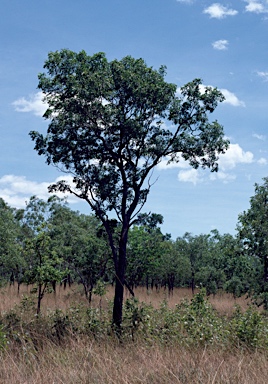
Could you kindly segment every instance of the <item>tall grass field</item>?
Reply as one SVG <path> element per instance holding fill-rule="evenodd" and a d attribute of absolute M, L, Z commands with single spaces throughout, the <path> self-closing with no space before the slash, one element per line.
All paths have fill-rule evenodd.
<path fill-rule="evenodd" d="M 210 384 L 214 383 L 231 384 L 268 384 L 268 315 L 260 308 L 252 307 L 249 299 L 243 298 L 235 299 L 226 293 L 207 298 L 202 290 L 194 295 L 187 289 L 175 289 L 173 295 L 169 296 L 165 290 L 151 291 L 141 288 L 135 289 L 135 299 L 131 298 L 126 291 L 122 334 L 119 339 L 111 328 L 113 288 L 108 286 L 104 296 L 94 295 L 91 305 L 87 302 L 80 287 L 73 286 L 65 290 L 58 286 L 55 293 L 47 293 L 42 301 L 40 315 L 36 316 L 36 296 L 31 287 L 22 286 L 18 294 L 17 286 L 7 286 L 0 289 L 0 383 L 43 384 L 132 384 L 137 383 L 164 384 L 169 383 Z"/>

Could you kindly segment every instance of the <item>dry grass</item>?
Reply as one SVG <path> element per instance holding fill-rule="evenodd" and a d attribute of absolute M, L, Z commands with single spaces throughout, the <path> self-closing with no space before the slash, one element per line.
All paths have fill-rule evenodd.
<path fill-rule="evenodd" d="M 170 308 L 174 308 L 176 304 L 179 304 L 182 300 L 186 299 L 191 300 L 193 296 L 191 289 L 185 288 L 175 288 L 172 295 L 168 295 L 168 291 L 163 289 L 158 292 L 156 290 L 147 292 L 146 288 L 138 288 L 135 293 L 139 300 L 148 304 L 152 304 L 156 309 L 160 305 L 163 300 L 166 300 Z M 233 313 L 235 305 L 239 305 L 242 310 L 246 310 L 251 299 L 248 299 L 244 296 L 240 298 L 234 298 L 233 295 L 225 293 L 220 293 L 211 297 L 210 295 L 209 300 L 218 313 L 224 315 L 230 315 Z M 125 296 L 128 296 L 127 292 Z M 198 292 L 198 290 L 195 291 Z"/>
<path fill-rule="evenodd" d="M 142 343 L 124 346 L 114 342 L 100 344 L 86 338 L 80 339 L 74 338 L 69 339 L 63 347 L 47 343 L 43 350 L 33 354 L 31 350 L 11 350 L 1 358 L 0 382 L 12 384 L 95 384 L 135 384 L 142 383 L 151 384 L 180 383 L 195 384 L 199 383 L 210 384 L 267 384 L 268 359 L 265 354 L 258 352 L 253 353 L 238 351 L 227 351 L 203 349 L 193 350 L 154 346 L 149 347 Z"/>
<path fill-rule="evenodd" d="M 178 304 L 184 299 L 191 300 L 193 298 L 191 289 L 185 288 L 175 288 L 172 295 L 168 295 L 168 291 L 163 289 L 159 291 L 153 290 L 146 291 L 146 288 L 136 288 L 135 294 L 139 301 L 144 303 L 153 305 L 157 309 L 165 299 L 170 308 L 174 308 L 176 304 Z M 68 308 L 75 303 L 82 303 L 87 304 L 87 300 L 84 296 L 82 287 L 74 285 L 65 289 L 62 287 L 57 287 L 57 292 L 55 296 L 54 293 L 46 294 L 42 302 L 43 311 L 50 310 L 54 310 L 57 308 L 64 310 Z M 19 295 L 18 293 L 16 284 L 0 289 L 0 313 L 10 310 L 20 303 L 24 296 L 31 296 L 31 286 L 21 285 Z M 235 299 L 231 294 L 219 293 L 220 294 L 210 296 L 209 299 L 213 306 L 220 314 L 231 315 L 236 304 L 240 306 L 242 310 L 247 310 L 250 300 L 243 297 Z M 101 302 L 105 309 L 105 303 L 113 300 L 113 287 L 109 287 L 105 296 Z M 100 298 L 93 295 L 92 305 L 95 306 L 99 305 Z M 128 291 L 125 292 L 125 298 L 130 297 Z"/>
<path fill-rule="evenodd" d="M 208 348 L 201 347 L 191 350 L 185 347 L 161 346 L 157 343 L 148 345 L 145 340 L 138 340 L 132 343 L 121 344 L 111 338 L 100 342 L 86 336 L 73 336 L 65 339 L 62 344 L 57 345 L 48 340 L 43 340 L 42 347 L 36 347 L 24 341 L 10 345 L 8 349 L 0 355 L 0 384 L 130 384 L 163 384 L 172 383 L 195 384 L 267 384 L 268 360 L 267 352 L 261 351 L 250 351 L 235 348 L 231 350 L 212 347 Z M 69 307 L 75 302 L 87 303 L 79 287 L 65 289 L 58 288 L 56 296 L 52 294 L 46 295 L 42 303 L 43 312 L 57 308 L 65 309 Z M 166 291 L 154 292 L 148 292 L 144 289 L 139 289 L 135 292 L 139 300 L 157 307 L 165 299 L 170 307 L 174 307 L 184 298 L 192 299 L 191 291 L 187 289 L 176 289 L 173 295 L 169 297 Z M 30 295 L 30 287 L 23 286 L 18 296 L 16 287 L 7 287 L 1 290 L 0 311 L 5 313 L 21 302 L 23 295 Z M 213 305 L 220 313 L 231 314 L 234 309 L 234 305 L 238 303 L 243 309 L 247 309 L 247 301 L 243 298 L 235 301 L 231 296 L 224 294 L 209 298 Z M 113 296 L 113 289 L 109 288 L 106 296 L 103 300 L 103 307 Z M 94 296 L 93 305 L 99 305 L 99 298 Z"/>

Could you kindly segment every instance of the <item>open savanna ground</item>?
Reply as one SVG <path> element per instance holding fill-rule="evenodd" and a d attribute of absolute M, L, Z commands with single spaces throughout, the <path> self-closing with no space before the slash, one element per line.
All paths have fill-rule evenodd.
<path fill-rule="evenodd" d="M 165 301 L 170 308 L 174 308 L 179 303 L 186 299 L 191 300 L 193 296 L 191 289 L 187 288 L 174 288 L 173 294 L 169 295 L 167 289 L 154 290 L 148 290 L 144 287 L 138 287 L 134 292 L 139 301 L 157 308 Z M 65 289 L 61 286 L 56 287 L 56 294 L 52 293 L 46 294 L 42 301 L 42 312 L 49 310 L 61 309 L 63 310 L 68 308 L 74 304 L 88 304 L 87 300 L 84 295 L 83 287 L 74 285 Z M 0 289 L 0 310 L 1 312 L 13 309 L 15 305 L 20 304 L 23 299 L 30 297 L 34 298 L 32 291 L 32 286 L 21 285 L 19 291 L 16 284 L 14 285 L 8 285 Z M 245 296 L 238 298 L 234 298 L 232 294 L 222 293 L 209 296 L 208 300 L 219 313 L 231 315 L 236 305 L 240 305 L 241 309 L 246 310 L 251 301 Z M 107 286 L 106 293 L 101 300 L 101 304 L 105 309 L 108 303 L 112 302 L 115 289 L 111 286 Z M 93 294 L 91 306 L 98 307 L 100 302 L 100 297 Z M 125 299 L 132 297 L 126 289 L 125 294 Z"/>
<path fill-rule="evenodd" d="M 207 301 L 201 291 L 193 299 L 191 291 L 187 289 L 175 289 L 173 295 L 169 297 L 165 290 L 147 292 L 146 289 L 138 288 L 135 293 L 139 301 L 130 299 L 128 293 L 124 309 L 124 316 L 122 336 L 120 342 L 111 329 L 111 301 L 113 297 L 113 288 L 109 287 L 104 297 L 94 296 L 90 307 L 79 286 L 74 286 L 65 290 L 58 286 L 56 293 L 47 293 L 42 302 L 42 311 L 40 316 L 35 315 L 36 306 L 35 294 L 31 293 L 31 287 L 22 286 L 18 295 L 16 287 L 8 286 L 1 289 L 1 300 L 0 305 L 2 329 L 0 336 L 2 343 L 0 374 L 0 383 L 21 384 L 63 384 L 109 383 L 123 384 L 150 383 L 162 384 L 169 383 L 210 384 L 214 383 L 231 384 L 266 384 L 268 367 L 268 321 L 262 310 L 248 307 L 249 301 L 244 298 L 234 299 L 230 295 L 223 294 L 212 297 Z"/>

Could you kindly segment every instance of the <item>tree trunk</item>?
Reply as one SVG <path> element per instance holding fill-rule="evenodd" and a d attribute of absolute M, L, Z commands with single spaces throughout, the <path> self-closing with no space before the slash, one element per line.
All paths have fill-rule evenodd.
<path fill-rule="evenodd" d="M 268 257 L 266 254 L 264 257 L 264 280 L 266 284 L 268 281 Z"/>
<path fill-rule="evenodd" d="M 113 311 L 113 324 L 116 329 L 116 331 L 120 333 L 122 321 L 123 309 L 124 285 L 125 281 L 126 263 L 126 257 L 127 235 L 127 230 L 125 234 L 126 235 L 122 235 L 119 247 L 118 261 L 115 270 L 116 270 L 115 291 Z"/>
<path fill-rule="evenodd" d="M 172 273 L 168 275 L 168 286 L 169 296 L 172 295 L 173 295 L 174 287 L 175 279 L 175 275 Z"/>
<path fill-rule="evenodd" d="M 195 290 L 195 275 L 194 271 L 192 271 L 192 275 L 191 284 L 192 293 L 194 296 Z"/>
<path fill-rule="evenodd" d="M 113 310 L 113 324 L 115 327 L 117 331 L 119 331 L 121 327 L 122 321 L 123 301 L 124 287 L 122 279 L 124 277 L 120 276 L 116 276 L 115 287 L 114 303 Z"/>
<path fill-rule="evenodd" d="M 42 284 L 39 284 L 38 287 L 38 295 L 37 310 L 37 315 L 39 315 L 41 308 L 42 292 Z"/>
<path fill-rule="evenodd" d="M 146 287 L 148 293 L 149 290 L 149 278 L 147 273 L 146 278 Z"/>
<path fill-rule="evenodd" d="M 51 283 L 53 292 L 55 297 L 56 295 L 56 280 L 53 280 Z"/>
<path fill-rule="evenodd" d="M 17 286 L 17 294 L 19 297 L 20 289 L 20 285 L 21 285 L 20 281 L 18 281 Z"/>

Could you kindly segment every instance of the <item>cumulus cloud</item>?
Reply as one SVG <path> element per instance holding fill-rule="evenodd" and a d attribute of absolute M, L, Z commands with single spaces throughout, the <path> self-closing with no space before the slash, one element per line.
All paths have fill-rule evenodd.
<path fill-rule="evenodd" d="M 218 162 L 220 171 L 225 171 L 230 170 L 234 168 L 239 164 L 243 163 L 248 164 L 252 163 L 254 161 L 254 157 L 253 153 L 249 151 L 245 151 L 241 148 L 239 144 L 230 144 L 229 148 L 228 149 L 225 154 L 223 154 L 219 155 L 219 160 Z"/>
<path fill-rule="evenodd" d="M 214 42 L 213 41 L 212 45 L 214 49 L 219 50 L 227 50 L 228 48 L 228 44 L 229 44 L 228 40 L 218 40 Z"/>
<path fill-rule="evenodd" d="M 240 164 L 250 164 L 254 162 L 254 157 L 253 153 L 249 151 L 245 151 L 241 148 L 239 144 L 230 144 L 228 150 L 223 154 L 219 155 L 219 159 L 218 161 L 219 167 L 219 171 L 214 173 L 210 173 L 209 178 L 206 174 L 204 170 L 198 169 L 193 169 L 189 164 L 189 163 L 181 158 L 180 163 L 175 163 L 167 164 L 168 158 L 164 159 L 158 166 L 158 170 L 162 170 L 174 168 L 179 168 L 181 169 L 178 174 L 178 180 L 182 182 L 190 182 L 195 185 L 200 182 L 202 182 L 208 178 L 213 181 L 218 179 L 224 183 L 228 183 L 236 179 L 236 175 L 230 172 Z M 265 165 L 265 159 L 263 158 L 257 162 L 261 165 Z"/>
<path fill-rule="evenodd" d="M 268 161 L 267 163 L 267 159 L 262 157 L 263 158 L 261 158 L 256 162 L 260 165 L 267 165 Z"/>
<path fill-rule="evenodd" d="M 235 16 L 238 12 L 238 11 L 224 6 L 219 3 L 215 3 L 210 6 L 204 9 L 203 13 L 207 14 L 212 18 L 222 19 L 226 17 L 227 16 Z"/>
<path fill-rule="evenodd" d="M 240 164 L 250 164 L 254 162 L 254 154 L 249 151 L 245 151 L 237 144 L 230 144 L 228 150 L 223 154 L 219 155 L 218 166 L 219 164 L 219 171 L 216 173 L 211 173 L 209 178 L 212 180 L 219 180 L 223 182 L 223 183 L 227 183 L 235 180 L 237 176 L 229 171 L 232 170 Z"/>
<path fill-rule="evenodd" d="M 245 103 L 241 100 L 239 100 L 237 96 L 233 93 L 226 89 L 220 89 L 225 98 L 226 99 L 222 102 L 228 104 L 229 104 L 236 107 L 242 106 L 240 107 L 245 107 Z"/>
<path fill-rule="evenodd" d="M 9 175 L 5 175 L 0 178 L 0 196 L 10 205 L 17 208 L 24 208 L 26 203 L 32 195 L 35 195 L 42 199 L 47 199 L 50 195 L 47 190 L 48 186 L 61 180 L 66 180 L 70 185 L 72 182 L 72 177 L 67 175 L 59 176 L 55 181 L 47 182 L 37 182 L 29 180 L 24 176 Z M 54 193 L 60 198 L 68 196 L 68 203 L 75 203 L 79 200 L 72 195 L 65 194 L 61 193 Z"/>
<path fill-rule="evenodd" d="M 196 185 L 197 183 L 202 181 L 202 179 L 198 170 L 191 168 L 192 169 L 184 170 L 180 171 L 178 174 L 178 180 L 182 182 L 190 182 Z"/>
<path fill-rule="evenodd" d="M 216 173 L 210 173 L 210 180 L 219 180 L 223 182 L 223 183 L 227 183 L 235 180 L 237 176 L 233 173 L 228 172 L 234 169 L 237 165 L 242 164 L 250 164 L 254 162 L 254 155 L 249 151 L 245 151 L 237 144 L 231 144 L 225 154 L 219 155 L 218 166 L 219 164 L 219 171 Z"/>
<path fill-rule="evenodd" d="M 233 93 L 230 91 L 226 89 L 219 89 L 222 93 L 224 95 L 225 99 L 223 102 L 223 103 L 228 104 L 233 106 L 238 107 L 240 106 L 245 107 L 245 103 L 241 100 Z M 209 85 L 210 86 L 202 85 L 204 84 L 200 85 L 200 90 L 201 92 L 205 92 L 205 88 L 208 87 L 213 87 Z"/>
<path fill-rule="evenodd" d="M 12 104 L 17 112 L 32 112 L 37 116 L 43 116 L 43 115 L 48 107 L 48 105 L 43 101 L 44 95 L 42 92 L 37 92 L 36 94 L 30 95 L 28 99 L 27 99 L 23 97 L 19 99 L 14 101 Z"/>
<path fill-rule="evenodd" d="M 264 81 L 268 81 L 268 72 L 266 71 L 257 71 L 257 75 L 263 79 Z"/>
<path fill-rule="evenodd" d="M 247 12 L 257 13 L 258 14 L 263 13 L 267 13 L 268 11 L 268 2 L 264 0 L 245 0 L 245 1 L 247 4 L 245 8 Z"/>
<path fill-rule="evenodd" d="M 226 184 L 229 182 L 234 181 L 236 179 L 236 175 L 230 173 L 219 171 L 216 173 L 211 173 L 209 178 L 213 181 L 215 180 L 219 180 Z"/>

